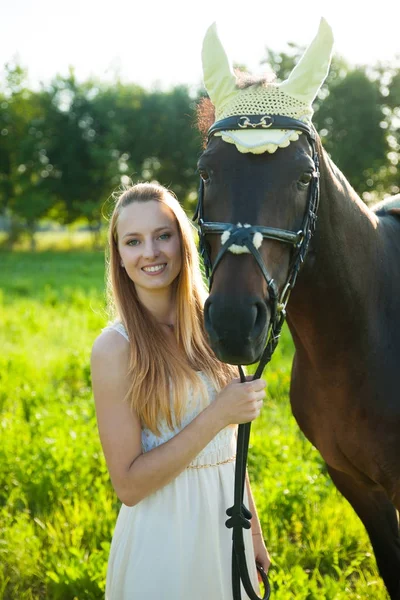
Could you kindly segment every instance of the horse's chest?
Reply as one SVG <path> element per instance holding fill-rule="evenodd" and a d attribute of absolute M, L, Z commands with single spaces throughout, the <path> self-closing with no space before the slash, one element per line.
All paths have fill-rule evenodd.
<path fill-rule="evenodd" d="M 292 391 L 291 398 L 292 412 L 300 428 L 313 445 L 318 449 L 325 460 L 333 467 L 336 462 L 341 460 L 341 453 L 338 447 L 338 438 L 344 430 L 350 430 L 351 428 L 348 422 L 348 415 L 343 413 L 338 407 L 336 403 L 337 398 L 330 397 L 325 390 L 319 393 L 315 391 L 311 391 L 305 387 L 301 393 L 297 391 Z"/>
<path fill-rule="evenodd" d="M 292 411 L 303 433 L 319 451 L 326 463 L 337 470 L 346 472 L 363 481 L 382 481 L 388 472 L 400 471 L 399 467 L 392 463 L 392 458 L 400 453 L 400 415 L 395 406 L 389 412 L 389 405 L 383 406 L 377 388 L 373 393 L 369 393 L 351 380 L 338 377 L 334 384 L 324 381 L 315 374 L 310 377 L 294 377 L 292 381 L 291 396 Z"/>

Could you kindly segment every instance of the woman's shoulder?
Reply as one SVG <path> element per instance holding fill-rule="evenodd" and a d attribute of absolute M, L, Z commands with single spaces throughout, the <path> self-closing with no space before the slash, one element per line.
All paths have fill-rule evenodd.
<path fill-rule="evenodd" d="M 121 336 L 125 338 L 128 342 L 129 341 L 129 337 L 127 331 L 125 327 L 121 321 L 116 321 L 112 323 L 103 328 L 102 332 L 99 337 L 104 333 L 109 331 L 116 332 Z"/>
<path fill-rule="evenodd" d="M 92 358 L 100 360 L 105 359 L 111 359 L 112 357 L 119 358 L 123 355 L 127 355 L 129 348 L 129 339 L 125 328 L 122 323 L 117 322 L 105 327 L 94 341 L 92 349 Z"/>

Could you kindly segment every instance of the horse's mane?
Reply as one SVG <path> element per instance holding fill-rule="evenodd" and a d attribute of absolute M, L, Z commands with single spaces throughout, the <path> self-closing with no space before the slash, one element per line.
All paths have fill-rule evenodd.
<path fill-rule="evenodd" d="M 204 146 L 206 142 L 208 130 L 215 121 L 215 108 L 211 101 L 208 97 L 202 97 L 198 103 L 196 109 L 196 124 L 203 138 Z M 240 70 L 235 68 L 235 73 L 237 80 L 237 89 L 245 89 L 253 85 L 266 86 L 275 80 L 276 76 L 272 72 L 262 76 L 256 76 Z"/>

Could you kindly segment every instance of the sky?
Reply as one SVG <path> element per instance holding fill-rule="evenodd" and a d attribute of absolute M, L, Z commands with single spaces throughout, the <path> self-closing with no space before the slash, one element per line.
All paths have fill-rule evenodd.
<path fill-rule="evenodd" d="M 202 85 L 201 48 L 203 37 L 209 25 L 216 20 L 221 39 L 232 61 L 246 65 L 254 74 L 262 72 L 261 62 L 267 46 L 275 51 L 285 51 L 289 41 L 306 47 L 316 34 L 321 16 L 326 18 L 333 30 L 336 52 L 353 64 L 375 64 L 378 60 L 391 61 L 400 56 L 400 0 L 384 0 L 367 2 L 359 0 L 240 0 L 114 0 L 107 2 L 100 0 L 34 0 L 0 0 L 2 23 L 0 42 L 0 68 L 17 57 L 19 61 L 28 71 L 30 84 L 36 87 L 42 81 L 46 83 L 57 74 L 66 75 L 71 65 L 80 81 L 92 76 L 104 81 L 114 80 L 116 73 L 123 81 L 136 83 L 148 89 L 156 86 L 162 89 L 181 84 L 197 87 Z"/>

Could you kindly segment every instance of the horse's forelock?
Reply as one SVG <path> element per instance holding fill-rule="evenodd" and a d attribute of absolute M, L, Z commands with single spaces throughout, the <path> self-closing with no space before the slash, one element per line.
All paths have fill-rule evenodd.
<path fill-rule="evenodd" d="M 203 138 L 203 142 L 205 147 L 207 140 L 207 133 L 209 129 L 215 120 L 215 108 L 211 101 L 208 97 L 203 97 L 197 105 L 196 112 L 197 126 Z"/>
<path fill-rule="evenodd" d="M 263 75 L 253 75 L 247 72 L 243 71 L 239 69 L 234 69 L 237 83 L 236 84 L 239 89 L 245 89 L 249 87 L 254 85 L 261 86 L 266 86 L 270 84 L 276 80 L 276 76 L 271 70 L 267 72 Z"/>
<path fill-rule="evenodd" d="M 204 146 L 206 143 L 208 130 L 215 121 L 215 108 L 211 101 L 208 97 L 202 97 L 196 107 L 197 126 L 203 138 Z M 244 71 L 237 69 L 235 69 L 237 84 L 238 89 L 245 89 L 253 85 L 262 86 L 266 86 L 275 80 L 276 76 L 272 72 L 261 76 L 252 75 Z"/>

